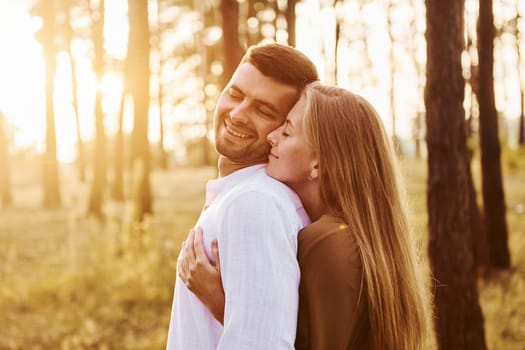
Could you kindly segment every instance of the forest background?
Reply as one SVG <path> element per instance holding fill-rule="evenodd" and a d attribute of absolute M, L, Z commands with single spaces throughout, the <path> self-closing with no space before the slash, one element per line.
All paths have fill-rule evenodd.
<path fill-rule="evenodd" d="M 325 1 L 189 0 L 0 0 L 0 286 L 0 349 L 161 349 L 165 347 L 178 250 L 202 207 L 205 181 L 216 176 L 211 119 L 216 99 L 247 47 L 263 41 L 295 45 L 315 62 L 323 82 L 344 87 L 364 96 L 377 108 L 397 148 L 413 213 L 412 222 L 420 236 L 422 250 L 432 268 L 437 338 L 431 341 L 435 349 L 525 349 L 525 142 L 524 138 L 525 44 L 525 2 L 517 0 L 345 0 Z"/>

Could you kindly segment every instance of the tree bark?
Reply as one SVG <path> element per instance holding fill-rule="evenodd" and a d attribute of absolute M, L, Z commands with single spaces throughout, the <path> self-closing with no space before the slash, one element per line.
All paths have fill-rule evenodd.
<path fill-rule="evenodd" d="M 116 201 L 123 201 L 124 199 L 123 179 L 124 175 L 124 141 L 123 126 L 124 112 L 126 93 L 127 95 L 126 84 L 127 80 L 126 75 L 126 69 L 124 75 L 124 87 L 121 98 L 119 110 L 118 125 L 117 133 L 115 139 L 114 166 L 113 182 L 111 188 L 111 197 Z"/>
<path fill-rule="evenodd" d="M 45 66 L 45 99 L 46 131 L 46 149 L 43 158 L 43 204 L 44 208 L 52 209 L 60 207 L 61 203 L 61 198 L 59 186 L 59 174 L 57 158 L 55 119 L 55 115 L 53 98 L 54 94 L 54 80 L 56 69 L 56 47 L 55 38 L 57 34 L 56 19 L 56 15 L 58 8 L 56 1 L 48 2 L 38 1 L 32 9 L 32 13 L 42 18 L 42 26 L 40 30 L 36 35 L 36 39 L 41 42 L 42 46 Z"/>
<path fill-rule="evenodd" d="M 288 45 L 295 47 L 296 45 L 296 13 L 295 9 L 296 5 L 296 0 L 288 0 L 285 15 L 287 23 L 288 41 Z"/>
<path fill-rule="evenodd" d="M 390 42 L 389 59 L 389 72 L 390 82 L 389 99 L 391 111 L 392 125 L 392 138 L 394 141 L 396 151 L 400 151 L 399 142 L 397 138 L 396 123 L 396 110 L 395 87 L 395 81 L 396 67 L 394 47 L 395 45 L 395 39 L 393 33 L 393 20 L 394 2 L 391 0 L 389 0 L 387 10 L 387 15 L 388 33 Z"/>
<path fill-rule="evenodd" d="M 150 155 L 148 137 L 150 85 L 150 33 L 148 19 L 148 0 L 128 0 L 129 18 L 130 25 L 128 45 L 130 91 L 133 97 L 134 115 L 134 124 L 132 134 L 131 158 L 133 165 L 133 184 L 134 220 L 141 222 L 146 214 L 152 213 L 152 197 L 150 183 Z"/>
<path fill-rule="evenodd" d="M 490 265 L 489 264 L 487 234 L 484 224 L 483 217 L 477 202 L 477 196 L 473 181 L 472 174 L 470 167 L 470 155 L 468 155 L 466 160 L 467 164 L 466 166 L 468 174 L 467 175 L 467 189 L 469 197 L 469 220 L 472 233 L 472 244 L 474 255 L 475 266 L 481 271 Z"/>
<path fill-rule="evenodd" d="M 518 136 L 518 144 L 521 148 L 525 146 L 525 89 L 521 76 L 522 77 L 521 67 L 522 57 L 520 46 L 520 32 L 519 25 L 522 17 L 520 13 L 519 4 L 516 0 L 516 17 L 515 40 L 515 45 L 517 56 L 517 68 L 518 78 L 520 89 L 520 109 Z"/>
<path fill-rule="evenodd" d="M 482 312 L 479 303 L 469 218 L 468 168 L 465 132 L 465 112 L 463 108 L 464 82 L 462 75 L 461 58 L 463 47 L 463 22 L 464 2 L 456 0 L 426 0 L 427 38 L 427 81 L 425 92 L 428 156 L 428 176 L 427 199 L 429 219 L 429 256 L 435 282 L 435 306 L 436 318 L 435 325 L 438 347 L 443 350 L 486 349 Z"/>
<path fill-rule="evenodd" d="M 61 199 L 59 188 L 59 175 L 57 157 L 55 119 L 55 115 L 53 99 L 54 91 L 54 77 L 56 70 L 55 53 L 45 53 L 46 69 L 46 90 L 45 94 L 46 106 L 46 150 L 44 156 L 44 168 L 43 172 L 44 178 L 44 197 L 43 204 L 45 208 L 56 208 L 60 207 Z"/>
<path fill-rule="evenodd" d="M 247 16 L 246 20 L 252 18 L 257 19 L 257 23 L 258 25 L 256 29 L 250 28 L 247 22 L 246 40 L 247 46 L 251 46 L 256 44 L 260 42 L 263 38 L 261 30 L 261 23 L 257 17 L 257 8 L 265 5 L 263 2 L 255 0 L 247 0 Z"/>
<path fill-rule="evenodd" d="M 501 155 L 498 131 L 498 118 L 495 106 L 493 70 L 494 66 L 493 45 L 495 30 L 493 21 L 492 0 L 480 0 L 479 5 L 478 40 L 479 74 L 479 91 L 478 100 L 480 113 L 479 118 L 482 179 L 482 187 L 484 210 L 484 216 L 486 221 L 489 246 L 489 258 L 491 266 L 497 268 L 510 268 L 510 255 L 508 245 L 508 238 L 507 225 L 505 216 L 506 212 L 501 167 Z"/>
<path fill-rule="evenodd" d="M 91 192 L 88 208 L 88 214 L 91 214 L 99 218 L 103 218 L 102 206 L 106 181 L 106 145 L 104 125 L 104 116 L 102 108 L 102 97 L 101 90 L 97 87 L 95 98 L 95 150 L 93 159 L 94 163 L 94 168 Z M 104 0 L 100 0 L 97 11 L 92 11 L 91 15 L 93 19 L 94 66 L 94 70 L 97 80 L 97 84 L 100 84 L 103 75 L 104 65 L 104 49 L 103 45 L 104 15 Z"/>
<path fill-rule="evenodd" d="M 340 42 L 341 34 L 341 19 L 338 15 L 338 6 L 342 4 L 340 0 L 334 0 L 333 7 L 334 7 L 335 15 L 335 32 L 334 55 L 334 83 L 337 87 L 339 85 L 338 72 L 339 59 L 338 58 L 338 51 Z"/>
<path fill-rule="evenodd" d="M 518 141 L 518 145 L 524 148 L 525 144 L 525 109 L 524 111 L 525 105 L 525 90 L 522 86 L 520 89 L 520 113 L 519 122 Z"/>
<path fill-rule="evenodd" d="M 9 145 L 6 128 L 5 118 L 4 114 L 0 110 L 0 164 L 2 164 L 2 168 L 0 171 L 0 203 L 2 207 L 10 207 L 13 202 L 11 187 L 10 175 L 9 156 Z"/>
<path fill-rule="evenodd" d="M 204 134 L 201 140 L 202 152 L 202 165 L 206 166 L 210 164 L 209 149 L 209 144 L 207 136 L 209 131 L 208 123 L 209 119 L 209 114 L 206 105 L 206 96 L 205 89 L 208 78 L 208 56 L 202 33 L 199 33 L 196 37 L 196 41 L 197 51 L 201 59 L 198 71 L 201 79 L 202 98 L 201 103 L 204 108 Z M 195 0 L 195 6 L 200 15 L 200 19 L 203 23 L 203 27 L 206 27 L 205 5 L 199 0 Z"/>
<path fill-rule="evenodd" d="M 223 43 L 224 64 L 223 77 L 223 87 L 227 84 L 240 61 L 242 56 L 242 50 L 239 41 L 238 20 L 239 22 L 239 5 L 237 0 L 220 0 L 220 9 L 222 17 Z"/>
<path fill-rule="evenodd" d="M 72 101 L 75 120 L 77 140 L 78 158 L 77 162 L 78 162 L 79 179 L 82 183 L 86 181 L 86 176 L 84 151 L 84 147 L 81 135 L 77 91 L 77 80 L 74 57 L 73 58 L 72 50 L 73 30 L 71 24 L 70 11 L 71 9 L 67 6 L 64 7 L 65 21 L 64 26 L 67 45 L 67 52 L 70 63 L 70 67 L 72 90 Z"/>
<path fill-rule="evenodd" d="M 162 170 L 167 170 L 168 166 L 168 159 L 166 151 L 164 144 L 164 125 L 163 102 L 164 93 L 162 81 L 162 69 L 165 62 L 162 52 L 161 42 L 162 38 L 162 29 L 161 25 L 160 20 L 161 11 L 160 0 L 157 0 L 156 31 L 155 29 L 156 43 L 156 48 L 158 55 L 157 88 L 158 89 L 157 100 L 159 111 L 159 165 Z"/>

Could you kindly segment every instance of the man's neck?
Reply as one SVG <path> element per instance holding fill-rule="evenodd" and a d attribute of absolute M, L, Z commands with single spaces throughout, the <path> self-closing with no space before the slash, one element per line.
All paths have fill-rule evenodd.
<path fill-rule="evenodd" d="M 263 164 L 266 162 L 259 161 L 255 161 L 251 163 L 237 163 L 223 156 L 219 156 L 218 161 L 218 176 L 219 178 L 227 176 L 237 171 L 247 167 L 259 164 Z"/>

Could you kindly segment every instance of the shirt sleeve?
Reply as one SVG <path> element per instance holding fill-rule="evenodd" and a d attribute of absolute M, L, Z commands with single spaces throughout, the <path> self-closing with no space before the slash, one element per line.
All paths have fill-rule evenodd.
<path fill-rule="evenodd" d="M 269 194 L 253 191 L 239 195 L 226 209 L 218 232 L 221 263 L 221 272 L 226 301 L 224 319 L 224 329 L 217 349 L 293 349 L 296 330 L 298 299 L 299 269 L 296 257 L 297 233 L 300 228 L 297 214 L 284 206 Z"/>
<path fill-rule="evenodd" d="M 362 278 L 362 270 L 357 248 L 351 236 L 347 230 L 340 230 L 335 233 L 327 235 L 317 242 L 302 259 L 301 267 L 302 273 L 301 282 L 306 293 L 309 312 L 308 318 L 310 333 L 310 349 L 314 350 L 331 349 L 347 349 L 350 343 L 365 302 L 366 296 L 361 290 Z"/>

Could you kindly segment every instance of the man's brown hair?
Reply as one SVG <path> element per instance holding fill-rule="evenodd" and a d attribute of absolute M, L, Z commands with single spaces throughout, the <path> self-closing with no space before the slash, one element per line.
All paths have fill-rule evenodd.
<path fill-rule="evenodd" d="M 306 85 L 319 79 L 317 70 L 314 64 L 308 57 L 298 50 L 292 47 L 280 44 L 273 43 L 271 44 L 264 44 L 252 46 L 248 49 L 241 62 L 242 63 L 248 62 L 254 66 L 264 75 L 286 85 L 294 86 L 298 92 L 302 91 Z"/>

